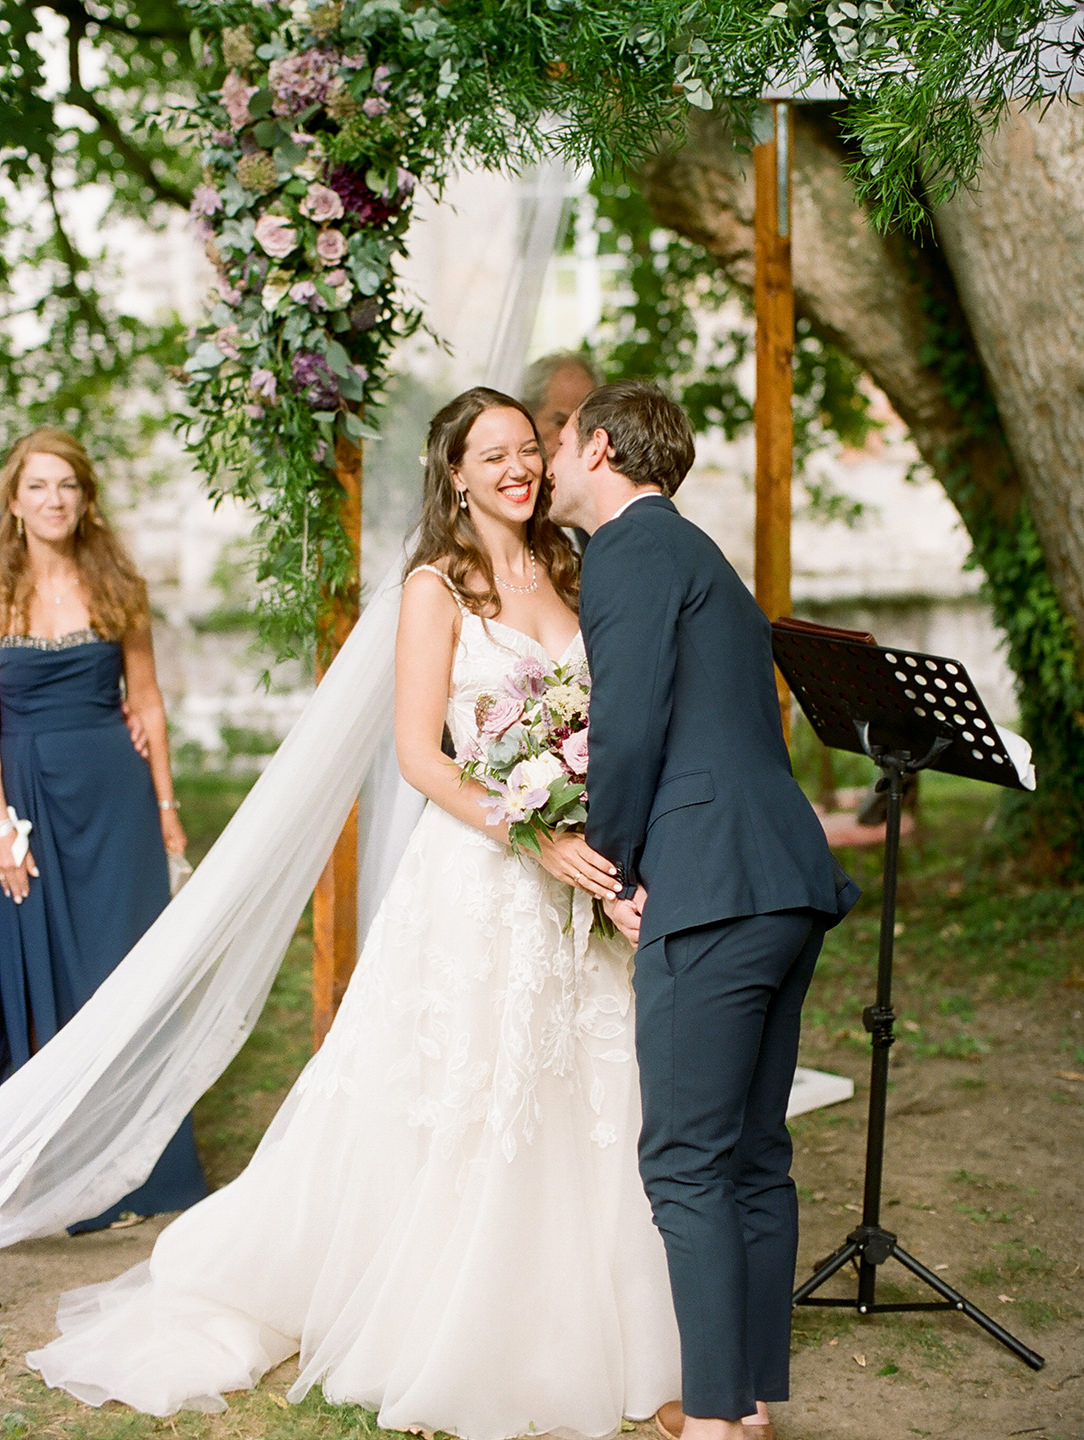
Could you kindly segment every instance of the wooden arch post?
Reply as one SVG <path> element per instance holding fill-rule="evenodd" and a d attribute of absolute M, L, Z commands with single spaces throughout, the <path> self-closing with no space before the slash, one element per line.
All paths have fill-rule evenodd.
<path fill-rule="evenodd" d="M 330 1027 L 353 970 L 357 952 L 358 813 L 356 800 L 313 895 L 313 1048 L 318 1049 Z M 363 454 L 361 446 L 340 437 L 336 444 L 336 470 L 343 492 L 341 518 L 355 556 L 354 580 L 346 596 L 326 605 L 318 631 L 316 669 L 318 684 L 356 622 L 360 608 L 360 586 Z"/>
<path fill-rule="evenodd" d="M 793 465 L 793 380 L 794 304 L 791 260 L 790 191 L 792 136 L 791 106 L 785 101 L 773 100 L 763 106 L 754 149 L 755 224 L 756 399 L 755 404 L 756 465 L 755 596 L 770 621 L 791 612 L 791 492 Z M 789 692 L 778 670 L 776 677 L 785 734 L 789 740 Z"/>

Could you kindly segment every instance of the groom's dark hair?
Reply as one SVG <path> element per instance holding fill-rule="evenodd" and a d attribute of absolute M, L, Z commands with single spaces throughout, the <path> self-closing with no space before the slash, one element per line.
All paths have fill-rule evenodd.
<path fill-rule="evenodd" d="M 695 450 L 692 428 L 685 411 L 654 385 L 640 381 L 623 381 L 601 386 L 586 397 L 576 413 L 577 432 L 580 450 L 600 428 L 607 433 L 613 453 L 611 466 L 636 485 L 657 484 L 668 497 L 676 492 L 694 462 Z"/>

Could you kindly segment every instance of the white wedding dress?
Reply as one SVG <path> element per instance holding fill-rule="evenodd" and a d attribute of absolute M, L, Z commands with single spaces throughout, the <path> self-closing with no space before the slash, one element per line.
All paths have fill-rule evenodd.
<path fill-rule="evenodd" d="M 161 1235 L 148 1262 L 107 1283 L 68 1293 L 59 1308 L 60 1337 L 27 1357 L 47 1381 L 94 1405 L 114 1397 L 150 1414 L 223 1409 L 223 1392 L 254 1385 L 262 1373 L 300 1350 L 300 1371 L 291 1400 L 319 1384 L 329 1399 L 372 1407 L 385 1428 L 443 1430 L 479 1440 L 547 1432 L 586 1437 L 612 1436 L 625 1416 L 644 1417 L 680 1392 L 678 1345 L 662 1248 L 635 1167 L 639 1104 L 633 1046 L 629 948 L 620 940 L 586 939 L 582 914 L 569 926 L 571 892 L 537 865 L 430 804 L 423 813 L 371 929 L 332 1032 L 300 1077 L 241 1177 L 176 1219 Z M 502 624 L 464 614 L 447 720 L 457 745 L 473 732 L 475 698 L 498 685 L 520 655 L 545 656 L 536 641 Z M 561 660 L 583 660 L 579 636 Z"/>

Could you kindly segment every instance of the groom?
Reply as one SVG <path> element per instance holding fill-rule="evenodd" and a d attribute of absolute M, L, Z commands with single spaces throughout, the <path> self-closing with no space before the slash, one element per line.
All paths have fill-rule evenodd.
<path fill-rule="evenodd" d="M 616 866 L 623 889 L 612 905 L 613 919 L 636 944 L 637 1047 L 644 1105 L 639 1167 L 666 1250 L 681 1343 L 683 1404 L 664 1406 L 657 1419 L 664 1433 L 693 1440 L 768 1440 L 766 1402 L 787 1398 L 791 1298 L 797 1242 L 797 1210 L 785 1113 L 796 1061 L 802 1004 L 826 930 L 844 916 L 859 893 L 830 856 L 820 824 L 791 774 L 774 683 L 769 623 L 711 538 L 680 515 L 670 499 L 693 462 L 694 445 L 687 415 L 652 385 L 632 382 L 603 386 L 587 397 L 565 425 L 551 463 L 553 520 L 591 533 L 583 564 L 580 617 L 592 678 L 587 839 Z"/>

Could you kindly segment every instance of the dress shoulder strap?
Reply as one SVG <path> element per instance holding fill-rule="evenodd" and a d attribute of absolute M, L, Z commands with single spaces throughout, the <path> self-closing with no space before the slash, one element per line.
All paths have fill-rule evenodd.
<path fill-rule="evenodd" d="M 461 612 L 468 613 L 466 606 L 448 575 L 435 566 L 428 564 L 423 564 L 416 567 L 405 577 L 404 584 L 416 574 L 422 571 L 427 571 L 440 577 L 448 588 Z"/>

